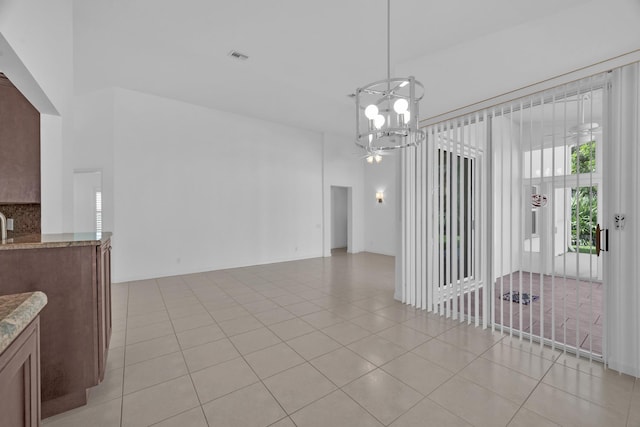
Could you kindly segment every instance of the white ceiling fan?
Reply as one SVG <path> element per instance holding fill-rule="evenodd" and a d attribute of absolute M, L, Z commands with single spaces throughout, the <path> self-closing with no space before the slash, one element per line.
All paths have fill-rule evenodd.
<path fill-rule="evenodd" d="M 591 96 L 589 92 L 578 96 L 576 99 L 568 99 L 555 101 L 560 103 L 578 102 L 578 115 L 580 118 L 580 123 L 571 127 L 564 133 L 564 137 L 569 140 L 577 140 L 579 144 L 581 143 L 588 142 L 593 140 L 594 135 L 601 134 L 602 128 L 600 124 L 592 121 L 586 122 L 585 119 L 585 102 L 591 101 Z M 545 135 L 545 137 L 553 137 L 556 133 Z"/>

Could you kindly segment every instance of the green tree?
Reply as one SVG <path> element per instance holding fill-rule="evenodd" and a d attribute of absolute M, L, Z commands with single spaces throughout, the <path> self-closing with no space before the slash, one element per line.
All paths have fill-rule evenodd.
<path fill-rule="evenodd" d="M 590 173 L 596 171 L 596 141 L 590 141 L 577 146 L 572 147 L 571 154 L 571 174 L 582 173 Z"/>
<path fill-rule="evenodd" d="M 572 246 L 576 247 L 575 250 L 582 248 L 587 252 L 591 251 L 590 247 L 595 247 L 595 235 L 597 220 L 597 186 L 590 187 L 580 187 L 576 189 L 572 189 L 571 208 L 571 226 Z"/>
<path fill-rule="evenodd" d="M 576 251 L 594 252 L 595 244 L 595 230 L 598 219 L 597 214 L 598 209 L 597 200 L 597 187 L 593 186 L 585 186 L 572 190 L 571 207 L 571 227 L 572 245 Z M 571 170 L 572 174 L 582 174 L 595 172 L 596 168 L 596 141 L 590 141 L 572 148 L 571 157 Z"/>

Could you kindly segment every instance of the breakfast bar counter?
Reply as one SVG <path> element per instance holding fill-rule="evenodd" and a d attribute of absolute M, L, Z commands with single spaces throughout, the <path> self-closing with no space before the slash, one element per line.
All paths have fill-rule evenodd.
<path fill-rule="evenodd" d="M 32 249 L 39 248 L 53 248 L 77 246 L 94 246 L 103 242 L 110 238 L 112 233 L 108 232 L 100 233 L 70 233 L 48 234 L 26 234 L 8 238 L 4 241 L 0 241 L 0 250 Z"/>
<path fill-rule="evenodd" d="M 6 349 L 14 340 L 37 316 L 47 302 L 47 298 L 44 293 L 38 291 L 11 295 L 0 296 L 0 354 L 4 352 Z"/>
<path fill-rule="evenodd" d="M 40 314 L 41 409 L 43 419 L 87 403 L 87 389 L 100 383 L 104 376 L 111 332 L 111 239 L 111 233 L 103 233 L 35 234 L 10 237 L 0 244 L 0 296 L 38 291 L 45 292 L 48 302 Z"/>

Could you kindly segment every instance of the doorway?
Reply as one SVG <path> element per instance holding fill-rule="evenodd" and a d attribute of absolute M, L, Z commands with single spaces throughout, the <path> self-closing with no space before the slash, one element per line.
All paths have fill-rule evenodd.
<path fill-rule="evenodd" d="M 339 253 L 348 253 L 350 246 L 350 220 L 351 215 L 350 196 L 351 187 L 331 186 L 331 255 Z"/>
<path fill-rule="evenodd" d="M 598 359 L 603 356 L 604 294 L 602 258 L 599 254 L 597 244 L 598 224 L 602 224 L 603 175 L 602 148 L 608 142 L 603 138 L 604 108 L 603 101 L 607 75 L 600 75 L 589 80 L 551 90 L 511 104 L 492 120 L 492 143 L 494 150 L 494 195 L 509 195 L 494 200 L 494 222 L 494 240 L 493 323 L 498 330 Z M 495 218 L 508 218 L 510 224 L 498 223 Z"/>

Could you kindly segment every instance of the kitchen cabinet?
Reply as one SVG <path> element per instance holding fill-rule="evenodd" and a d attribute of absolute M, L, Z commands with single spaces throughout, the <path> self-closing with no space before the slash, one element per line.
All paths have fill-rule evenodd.
<path fill-rule="evenodd" d="M 10 204 L 27 203 L 40 203 L 40 114 L 31 104 L 11 83 L 4 75 L 0 72 L 0 203 Z"/>
<path fill-rule="evenodd" d="M 48 296 L 48 303 L 41 313 L 41 379 L 42 417 L 44 418 L 87 404 L 87 389 L 100 383 L 104 377 L 111 329 L 110 233 L 23 236 L 5 244 L 0 244 L 0 293 L 5 294 L 41 290 Z"/>
<path fill-rule="evenodd" d="M 0 296 L 0 426 L 5 427 L 38 427 L 40 423 L 41 410 L 40 401 L 40 354 L 39 339 L 40 327 L 38 314 L 46 304 L 46 295 L 40 292 L 33 292 L 4 296 Z"/>
<path fill-rule="evenodd" d="M 2 420 L 2 426 L 11 427 L 36 427 L 40 425 L 40 415 L 39 350 L 38 344 L 39 338 L 39 323 L 37 318 L 18 337 L 5 351 L 0 357 L 0 416 Z"/>

